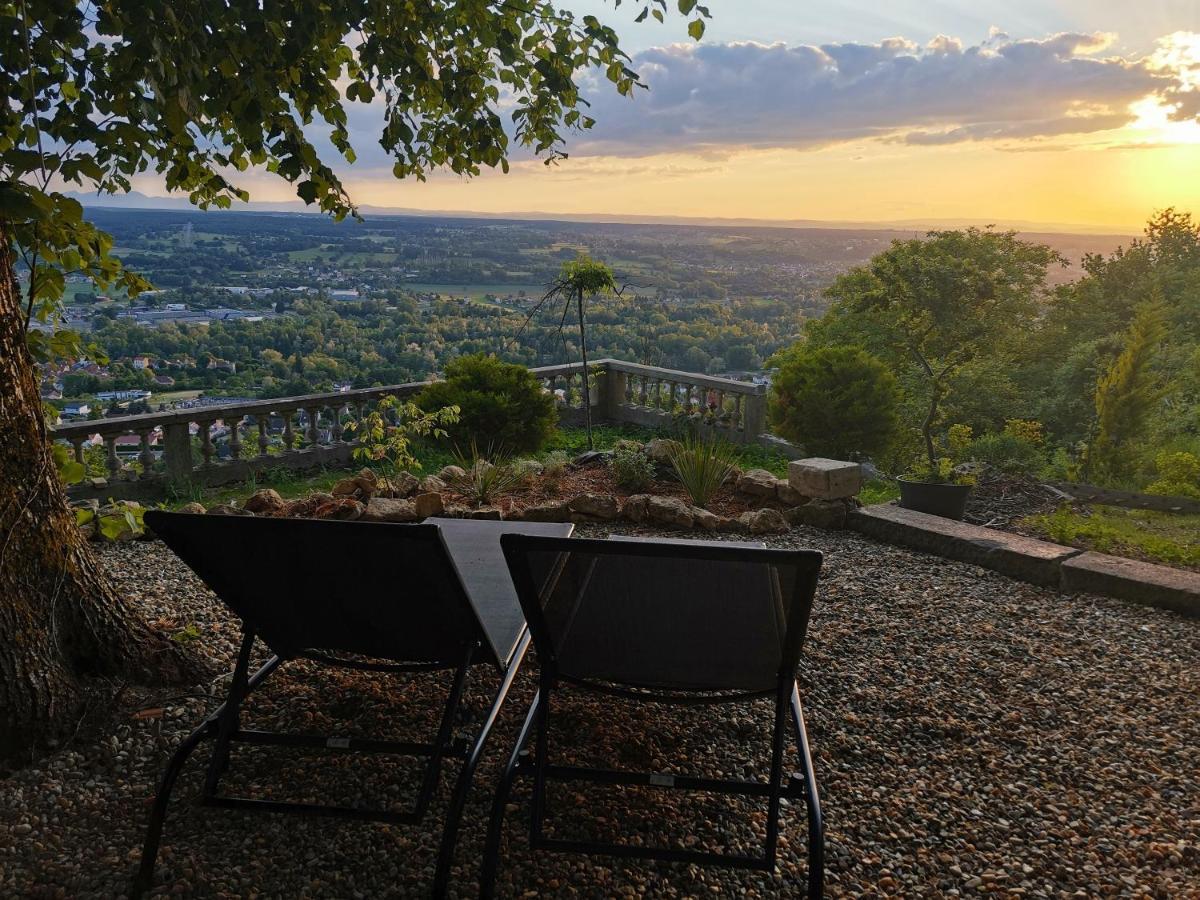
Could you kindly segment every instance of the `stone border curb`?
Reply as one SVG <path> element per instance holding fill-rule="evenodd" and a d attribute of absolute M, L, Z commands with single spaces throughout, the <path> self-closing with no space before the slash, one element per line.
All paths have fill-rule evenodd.
<path fill-rule="evenodd" d="M 847 527 L 878 540 L 991 569 L 1009 577 L 1066 592 L 1086 592 L 1119 598 L 1200 618 L 1200 573 L 1087 551 L 905 509 L 893 504 L 879 504 L 851 512 L 847 518 Z"/>

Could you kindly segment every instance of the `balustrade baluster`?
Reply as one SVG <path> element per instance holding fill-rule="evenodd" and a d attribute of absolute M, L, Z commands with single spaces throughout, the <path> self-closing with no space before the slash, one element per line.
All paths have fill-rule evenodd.
<path fill-rule="evenodd" d="M 645 408 L 648 404 L 647 391 L 649 379 L 644 375 L 638 376 L 639 384 L 639 395 L 638 405 Z"/>
<path fill-rule="evenodd" d="M 284 445 L 287 451 L 293 450 L 296 437 L 293 427 L 293 422 L 294 410 L 285 410 L 281 413 L 284 423 L 282 437 Z M 265 425 L 260 425 L 260 445 L 263 449 L 263 453 L 266 454 L 266 444 Z"/>
<path fill-rule="evenodd" d="M 106 466 L 111 478 L 115 480 L 121 471 L 121 464 L 116 452 L 116 439 L 117 435 L 108 435 L 103 438 L 106 449 Z"/>
<path fill-rule="evenodd" d="M 730 429 L 735 432 L 741 429 L 742 417 L 742 412 L 743 394 L 737 393 L 735 396 L 734 408 L 730 425 Z"/>
<path fill-rule="evenodd" d="M 677 397 L 678 383 L 673 381 L 668 382 L 668 412 L 673 413 L 677 407 Z"/>
<path fill-rule="evenodd" d="M 305 410 L 308 421 L 307 425 L 308 439 L 310 445 L 315 446 L 319 444 L 318 416 L 319 412 L 318 408 L 312 407 Z"/>
<path fill-rule="evenodd" d="M 71 441 L 73 449 L 74 460 L 81 465 L 85 463 L 84 452 L 84 440 L 81 438 L 76 438 Z"/>
<path fill-rule="evenodd" d="M 240 460 L 242 447 L 241 432 L 244 416 L 237 416 L 232 422 L 230 426 L 230 456 L 231 460 Z"/>
<path fill-rule="evenodd" d="M 208 466 L 212 464 L 212 460 L 214 453 L 214 447 L 211 438 L 211 430 L 213 423 L 211 420 L 199 422 L 199 427 L 201 439 L 201 453 L 203 461 L 203 465 Z"/>
<path fill-rule="evenodd" d="M 716 396 L 716 408 L 714 411 L 714 422 L 724 427 L 727 425 L 727 419 L 725 405 L 726 392 L 723 390 L 718 390 Z"/>
<path fill-rule="evenodd" d="M 142 475 L 150 475 L 155 461 L 155 459 L 151 446 L 151 440 L 152 430 L 143 430 L 139 432 L 140 442 L 140 446 L 139 461 L 142 467 Z"/>
<path fill-rule="evenodd" d="M 256 414 L 256 420 L 258 456 L 267 456 L 270 443 L 269 431 L 270 419 L 270 411 L 264 411 Z"/>

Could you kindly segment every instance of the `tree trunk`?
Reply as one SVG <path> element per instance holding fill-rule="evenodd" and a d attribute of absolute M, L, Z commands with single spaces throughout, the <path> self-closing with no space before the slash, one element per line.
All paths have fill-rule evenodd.
<path fill-rule="evenodd" d="M 0 220 L 0 757 L 37 749 L 41 742 L 74 724 L 88 675 L 108 675 L 133 680 L 187 680 L 196 678 L 202 670 L 176 645 L 135 618 L 106 580 L 92 551 L 76 525 L 51 455 L 35 367 L 26 345 L 23 316 L 8 232 Z"/>
<path fill-rule="evenodd" d="M 590 393 L 588 364 L 587 357 L 583 294 L 582 288 L 577 295 L 579 326 L 581 341 L 581 352 L 583 372 L 582 387 L 582 394 L 587 445 L 589 451 L 594 449 L 592 431 Z"/>

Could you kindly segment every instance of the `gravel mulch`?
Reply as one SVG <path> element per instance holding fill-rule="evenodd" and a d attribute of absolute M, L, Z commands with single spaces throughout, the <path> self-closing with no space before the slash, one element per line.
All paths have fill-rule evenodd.
<path fill-rule="evenodd" d="M 827 821 L 827 891 L 830 896 L 1107 896 L 1200 897 L 1200 624 L 1163 611 L 1087 596 L 1063 596 L 976 568 L 838 533 L 798 528 L 771 544 L 814 546 L 828 554 L 800 678 Z M 123 689 L 106 739 L 78 740 L 0 782 L 0 897 L 102 897 L 122 895 L 136 866 L 149 801 L 168 752 L 215 701 L 200 688 L 168 694 Z M 436 811 L 422 828 L 203 810 L 193 806 L 206 755 L 195 754 L 173 800 L 155 884 L 162 896 L 390 897 L 427 895 L 441 822 Z M 770 702 L 682 710 L 567 694 L 555 711 L 553 753 L 560 759 L 760 778 L 767 768 Z M 800 804 L 784 809 L 779 866 L 768 874 L 529 852 L 527 838 L 528 788 L 521 787 L 508 814 L 500 891 L 503 896 L 800 896 L 806 869 L 804 812 Z M 446 677 L 384 677 L 312 671 L 294 664 L 250 700 L 249 725 L 391 736 L 430 726 Z M 553 826 L 561 837 L 584 834 L 748 850 L 763 832 L 764 810 L 740 800 L 558 786 L 549 800 Z M 263 796 L 403 804 L 416 787 L 410 759 L 338 758 L 242 747 L 235 751 L 229 784 Z M 102 559 L 130 601 L 165 627 L 197 626 L 196 648 L 228 668 L 235 648 L 236 624 L 162 543 L 102 545 Z M 510 698 L 469 802 L 453 875 L 457 896 L 474 896 L 490 791 L 532 694 L 536 663 L 531 657 Z M 495 683 L 481 669 L 468 695 L 473 710 L 485 708 Z M 448 777 L 433 808 L 445 808 Z"/>

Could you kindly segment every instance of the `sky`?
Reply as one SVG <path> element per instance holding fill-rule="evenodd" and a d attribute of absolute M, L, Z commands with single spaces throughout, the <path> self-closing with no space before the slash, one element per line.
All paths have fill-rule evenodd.
<path fill-rule="evenodd" d="M 517 159 L 510 174 L 488 173 L 470 180 L 439 173 L 426 182 L 396 181 L 376 140 L 377 120 L 365 106 L 350 117 L 358 163 L 338 169 L 357 202 L 420 209 L 834 221 L 952 223 L 968 221 L 1135 232 L 1155 209 L 1172 206 L 1200 214 L 1200 0 L 758 0 L 708 0 L 712 16 L 702 42 L 687 39 L 681 17 L 633 24 L 641 3 L 566 0 L 572 10 L 595 14 L 615 28 L 648 88 L 629 101 L 591 77 L 583 84 L 598 125 L 568 140 L 569 159 L 548 168 L 535 159 Z M 291 186 L 253 173 L 244 181 L 255 200 L 292 200 Z M 136 186 L 145 193 L 162 193 L 148 181 Z"/>

